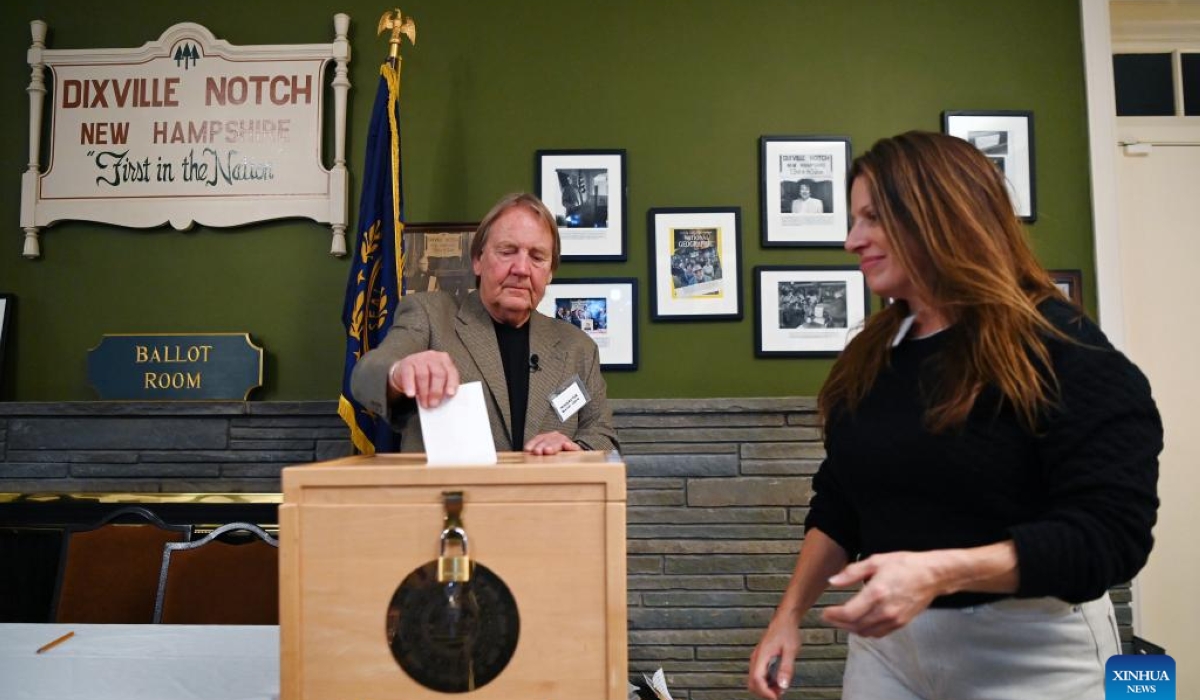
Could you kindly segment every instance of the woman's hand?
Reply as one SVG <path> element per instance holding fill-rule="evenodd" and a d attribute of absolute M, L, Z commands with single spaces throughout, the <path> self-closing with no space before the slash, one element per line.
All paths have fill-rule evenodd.
<path fill-rule="evenodd" d="M 836 627 L 867 637 L 881 637 L 906 625 L 919 613 L 927 608 L 934 598 L 943 593 L 937 560 L 940 553 L 936 552 L 898 552 L 876 555 L 850 565 L 829 579 L 831 586 L 844 587 L 864 583 L 863 589 L 843 605 L 827 607 L 821 616 L 824 621 Z"/>
<path fill-rule="evenodd" d="M 828 578 L 846 566 L 848 559 L 846 551 L 820 529 L 815 527 L 808 530 L 790 581 L 767 629 L 751 656 L 747 688 L 753 694 L 768 700 L 779 700 L 793 679 L 794 663 L 801 649 L 800 623 L 806 613 L 829 584 Z M 774 660 L 778 661 L 773 677 L 769 670 Z"/>
<path fill-rule="evenodd" d="M 844 604 L 827 608 L 821 617 L 829 624 L 866 637 L 881 637 L 906 625 L 918 614 L 927 608 L 936 597 L 962 591 L 1009 594 L 1018 591 L 1019 571 L 1015 546 L 1011 540 L 1001 542 L 973 548 L 936 550 L 924 552 L 895 552 L 875 555 L 849 565 L 828 580 L 831 586 L 843 587 L 863 583 L 863 589 Z"/>
<path fill-rule="evenodd" d="M 801 634 L 797 622 L 789 616 L 786 620 L 777 615 L 772 621 L 751 656 L 747 688 L 753 695 L 770 700 L 779 700 L 789 686 L 794 668 L 794 661 L 799 653 L 801 645 Z M 774 673 L 770 673 L 772 662 L 777 662 Z"/>

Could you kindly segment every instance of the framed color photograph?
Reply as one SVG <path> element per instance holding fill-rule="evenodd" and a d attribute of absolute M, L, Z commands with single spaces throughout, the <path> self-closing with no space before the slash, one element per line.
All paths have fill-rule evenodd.
<path fill-rule="evenodd" d="M 863 273 L 857 267 L 843 266 L 759 266 L 755 268 L 756 334 L 756 357 L 835 356 L 843 350 L 852 334 L 860 328 L 869 312 L 869 294 Z"/>
<path fill-rule="evenodd" d="M 540 313 L 574 325 L 589 335 L 598 345 L 602 370 L 636 370 L 638 361 L 638 317 L 637 280 L 633 278 L 588 278 L 584 279 L 556 280 L 547 286 L 545 295 L 537 309 Z"/>
<path fill-rule="evenodd" d="M 658 321 L 737 320 L 742 319 L 740 207 L 713 207 L 709 208 L 655 208 L 648 211 L 650 251 L 651 318 Z"/>
<path fill-rule="evenodd" d="M 850 139 L 843 137 L 813 136 L 761 136 L 760 141 L 760 188 L 762 245 L 766 247 L 779 246 L 840 246 L 844 244 L 848 230 L 848 209 L 846 179 L 850 155 Z"/>
<path fill-rule="evenodd" d="M 942 113 L 942 132 L 968 141 L 986 155 L 1006 178 L 1016 212 L 1023 221 L 1032 222 L 1036 220 L 1036 192 L 1035 181 L 1033 115 L 1032 111 L 947 111 Z"/>
<path fill-rule="evenodd" d="M 460 304 L 475 287 L 475 280 L 470 253 L 470 248 L 478 223 L 459 222 L 455 223 L 422 223 L 406 224 L 402 235 L 405 249 L 405 258 L 402 273 L 405 295 L 423 291 L 447 291 L 454 295 Z"/>
<path fill-rule="evenodd" d="M 562 236 L 562 260 L 611 261 L 627 260 L 626 171 L 625 150 L 539 150 L 536 154 L 535 192 L 555 217 Z"/>
<path fill-rule="evenodd" d="M 1078 306 L 1082 307 L 1083 303 L 1082 288 L 1082 275 L 1080 270 L 1074 269 L 1062 269 L 1058 270 L 1048 270 L 1056 286 L 1070 301 Z"/>

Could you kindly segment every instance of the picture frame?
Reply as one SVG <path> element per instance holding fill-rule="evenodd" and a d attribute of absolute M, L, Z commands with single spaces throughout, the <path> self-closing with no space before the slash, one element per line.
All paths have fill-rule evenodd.
<path fill-rule="evenodd" d="M 759 145 L 761 238 L 763 247 L 807 247 L 844 245 L 849 228 L 847 185 L 846 179 L 851 158 L 851 140 L 842 136 L 777 136 L 760 136 Z"/>
<path fill-rule="evenodd" d="M 636 278 L 622 277 L 598 277 L 554 280 L 546 288 L 546 293 L 537 309 L 542 314 L 576 325 L 595 341 L 599 349 L 601 369 L 605 371 L 635 371 L 638 366 L 638 287 Z"/>
<path fill-rule="evenodd" d="M 578 261 L 625 261 L 627 257 L 626 151 L 622 149 L 595 149 L 591 150 L 537 150 L 535 157 L 535 192 L 555 217 L 560 230 L 562 259 Z"/>
<path fill-rule="evenodd" d="M 478 223 L 466 222 L 442 222 L 438 223 L 416 223 L 406 224 L 402 234 L 405 256 L 402 272 L 404 295 L 425 291 L 447 290 L 460 304 L 476 286 L 470 251 Z"/>
<path fill-rule="evenodd" d="M 1058 269 L 1048 271 L 1055 284 L 1068 300 L 1078 306 L 1083 307 L 1082 278 L 1082 272 L 1078 269 Z"/>
<path fill-rule="evenodd" d="M 741 268 L 741 207 L 699 207 L 695 208 L 653 208 L 648 211 L 650 257 L 651 319 L 657 321 L 713 321 L 742 319 L 743 311 Z"/>
<path fill-rule="evenodd" d="M 9 328 L 11 324 L 10 319 L 14 316 L 15 310 L 16 299 L 15 295 L 4 293 L 0 293 L 0 388 L 3 388 L 4 381 L 4 366 L 5 348 L 10 332 Z"/>
<path fill-rule="evenodd" d="M 855 266 L 799 266 L 774 265 L 754 267 L 756 357 L 836 357 L 865 321 L 870 312 L 870 294 L 864 274 Z"/>
<path fill-rule="evenodd" d="M 1005 176 L 1017 215 L 1023 221 L 1031 223 L 1037 220 L 1033 111 L 1025 110 L 955 110 L 942 112 L 942 132 L 970 142 L 990 159 Z"/>

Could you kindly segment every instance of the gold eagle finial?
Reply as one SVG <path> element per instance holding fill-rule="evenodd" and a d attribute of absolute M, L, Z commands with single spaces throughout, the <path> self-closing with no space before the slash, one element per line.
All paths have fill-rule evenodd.
<path fill-rule="evenodd" d="M 395 64 L 400 60 L 399 55 L 401 40 L 401 35 L 407 36 L 412 44 L 415 45 L 416 39 L 416 26 L 412 16 L 404 17 L 399 9 L 385 11 L 379 21 L 376 35 L 382 34 L 390 29 L 391 35 L 389 41 L 389 60 Z"/>

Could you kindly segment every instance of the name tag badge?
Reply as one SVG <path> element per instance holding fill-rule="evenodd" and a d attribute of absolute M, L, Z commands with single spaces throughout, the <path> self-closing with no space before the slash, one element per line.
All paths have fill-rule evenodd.
<path fill-rule="evenodd" d="M 564 422 L 581 409 L 591 399 L 577 374 L 575 375 L 550 396 L 549 400 L 560 420 Z"/>

